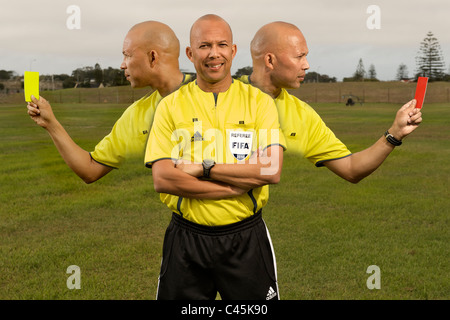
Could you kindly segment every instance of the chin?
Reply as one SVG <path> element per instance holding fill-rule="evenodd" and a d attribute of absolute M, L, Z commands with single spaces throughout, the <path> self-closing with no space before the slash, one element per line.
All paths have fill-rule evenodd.
<path fill-rule="evenodd" d="M 302 81 L 295 81 L 297 82 L 293 83 L 293 85 L 292 89 L 296 89 L 300 87 L 302 83 L 300 82 Z"/>

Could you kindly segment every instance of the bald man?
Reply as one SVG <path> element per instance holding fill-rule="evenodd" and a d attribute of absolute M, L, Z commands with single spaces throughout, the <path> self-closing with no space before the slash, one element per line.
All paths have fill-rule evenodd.
<path fill-rule="evenodd" d="M 400 108 L 391 127 L 370 147 L 362 151 L 352 154 L 325 124 L 320 117 L 309 105 L 288 93 L 285 89 L 299 88 L 309 67 L 307 59 L 308 51 L 306 40 L 302 33 L 295 25 L 284 22 L 274 22 L 266 25 L 257 31 L 251 43 L 251 52 L 253 63 L 253 72 L 249 77 L 245 76 L 240 79 L 252 84 L 273 97 L 277 106 L 281 126 L 286 139 L 288 152 L 295 152 L 301 154 L 318 167 L 324 166 L 345 180 L 356 183 L 369 175 L 379 167 L 396 146 L 401 145 L 403 139 L 418 127 L 422 120 L 420 109 L 415 108 L 416 101 L 412 100 Z"/>
<path fill-rule="evenodd" d="M 71 138 L 53 114 L 50 104 L 42 97 L 38 100 L 34 97 L 27 107 L 29 116 L 40 126 L 46 129 L 67 165 L 86 183 L 92 183 L 101 178 L 115 168 L 119 168 L 126 159 L 137 156 L 143 156 L 145 145 L 153 120 L 156 107 L 162 98 L 177 89 L 180 85 L 189 81 L 190 77 L 180 73 L 178 60 L 180 47 L 179 41 L 171 28 L 161 22 L 153 21 L 147 21 L 135 25 L 128 32 L 123 43 L 123 61 L 120 67 L 133 88 L 153 87 L 154 91 L 146 95 L 128 107 L 116 123 L 110 133 L 98 143 L 93 152 L 88 152 L 77 145 Z"/>
<path fill-rule="evenodd" d="M 146 166 L 151 167 L 155 190 L 161 193 L 161 199 L 173 213 L 171 222 L 166 232 L 157 299 L 215 299 L 218 291 L 222 299 L 279 299 L 275 261 L 270 238 L 262 217 L 261 211 L 268 201 L 268 184 L 275 184 L 279 182 L 283 157 L 284 139 L 279 126 L 276 108 L 272 98 L 256 88 L 231 78 L 230 68 L 237 49 L 233 42 L 231 29 L 226 21 L 215 15 L 207 15 L 198 19 L 191 28 L 190 45 L 185 52 L 197 71 L 197 80 L 186 85 L 162 100 L 155 115 L 155 121 L 148 141 L 145 158 Z M 255 157 L 259 149 L 264 150 L 259 157 Z"/>

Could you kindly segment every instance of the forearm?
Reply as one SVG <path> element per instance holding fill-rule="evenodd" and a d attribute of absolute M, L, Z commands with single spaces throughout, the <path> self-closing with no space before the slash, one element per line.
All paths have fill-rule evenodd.
<path fill-rule="evenodd" d="M 247 188 L 251 189 L 263 186 L 269 184 L 276 184 L 280 181 L 283 158 L 283 151 L 282 147 L 274 146 L 276 147 L 269 147 L 266 155 L 261 155 L 251 159 L 245 163 L 231 164 L 218 164 L 213 167 L 211 171 L 210 176 L 213 180 L 220 181 L 243 188 Z"/>
<path fill-rule="evenodd" d="M 353 183 L 357 183 L 375 171 L 380 166 L 393 150 L 394 146 L 388 142 L 383 135 L 378 141 L 368 148 L 362 151 L 355 153 L 348 157 L 341 159 L 325 162 L 325 166 L 342 178 Z"/>
<path fill-rule="evenodd" d="M 99 179 L 113 169 L 105 166 L 104 166 L 94 161 L 88 152 L 77 145 L 72 139 L 67 132 L 59 122 L 56 120 L 52 125 L 47 127 L 46 129 L 53 141 L 59 153 L 68 166 L 86 183 L 91 183 Z"/>
<path fill-rule="evenodd" d="M 275 184 L 279 182 L 280 177 L 278 168 L 278 164 L 275 164 L 273 168 L 269 165 L 259 163 L 257 164 L 216 164 L 211 171 L 210 175 L 211 179 L 233 185 L 242 188 L 252 189 L 269 184 Z"/>
<path fill-rule="evenodd" d="M 370 147 L 362 151 L 342 159 L 329 161 L 325 162 L 325 166 L 338 175 L 351 182 L 356 183 L 369 175 L 377 169 L 394 149 L 394 145 L 388 142 L 383 135 L 377 142 Z M 417 128 L 422 121 L 422 114 L 419 109 L 415 109 L 416 103 L 414 99 L 400 107 L 397 113 L 394 122 L 388 131 L 397 140 L 402 140 Z"/>
<path fill-rule="evenodd" d="M 204 180 L 194 177 L 175 168 L 171 160 L 161 160 L 154 163 L 152 167 L 154 188 L 157 193 L 167 193 L 187 198 L 202 199 L 220 199 L 237 196 L 243 194 L 246 190 L 225 183 L 214 181 Z"/>
<path fill-rule="evenodd" d="M 248 190 L 270 184 L 276 184 L 280 181 L 283 158 L 283 148 L 276 145 L 276 149 L 268 148 L 266 154 L 260 155 L 259 153 L 245 162 L 230 164 L 215 164 L 210 171 L 209 177 L 215 181 L 235 186 L 239 188 Z M 203 168 L 201 163 L 188 163 L 181 161 L 176 164 L 176 168 L 183 172 L 195 177 L 199 178 L 203 176 Z"/>

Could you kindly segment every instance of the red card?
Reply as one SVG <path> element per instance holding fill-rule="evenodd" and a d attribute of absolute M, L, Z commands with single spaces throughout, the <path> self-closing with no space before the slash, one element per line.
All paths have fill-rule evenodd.
<path fill-rule="evenodd" d="M 429 77 L 419 77 L 417 83 L 415 95 L 415 98 L 417 102 L 415 107 L 421 109 L 424 101 L 427 86 L 428 78 Z"/>

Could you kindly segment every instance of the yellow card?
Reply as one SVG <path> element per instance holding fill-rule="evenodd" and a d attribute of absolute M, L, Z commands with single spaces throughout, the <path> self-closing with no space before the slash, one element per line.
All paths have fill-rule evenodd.
<path fill-rule="evenodd" d="M 39 72 L 37 72 L 25 71 L 24 76 L 24 87 L 25 101 L 29 102 L 33 101 L 31 99 L 31 95 L 35 96 L 38 100 L 39 98 Z"/>

